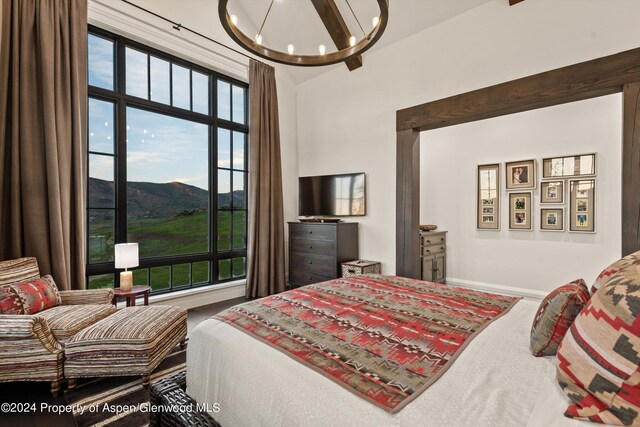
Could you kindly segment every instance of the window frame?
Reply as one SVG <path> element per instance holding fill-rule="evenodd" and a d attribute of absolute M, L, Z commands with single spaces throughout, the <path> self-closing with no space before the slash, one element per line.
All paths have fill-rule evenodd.
<path fill-rule="evenodd" d="M 233 211 L 245 211 L 244 237 L 246 242 L 248 231 L 248 199 L 249 149 L 248 145 L 249 125 L 249 87 L 247 83 L 176 56 L 97 27 L 89 25 L 88 34 L 112 41 L 114 45 L 113 91 L 88 84 L 88 98 L 114 103 L 114 145 L 113 149 L 114 167 L 114 208 L 96 208 L 89 205 L 89 190 L 86 194 L 86 289 L 90 288 L 90 277 L 113 273 L 113 286 L 119 288 L 119 269 L 115 269 L 114 261 L 90 262 L 90 231 L 89 214 L 92 209 L 112 210 L 114 217 L 114 243 L 127 243 L 127 113 L 127 108 L 131 107 L 207 125 L 209 134 L 208 143 L 209 203 L 208 207 L 209 247 L 208 252 L 145 258 L 140 258 L 140 265 L 134 269 L 147 269 L 147 281 L 151 281 L 151 267 L 170 267 L 170 284 L 168 289 L 152 290 L 152 295 L 246 279 L 247 248 L 233 249 Z M 174 64 L 205 75 L 209 77 L 209 115 L 173 106 L 172 71 L 169 75 L 169 104 L 151 100 L 151 56 L 167 61 L 171 71 Z M 228 129 L 232 136 L 236 131 L 245 134 L 244 155 L 244 189 L 245 204 L 244 209 L 235 209 L 232 203 L 230 208 L 218 209 L 218 129 Z M 127 46 L 147 54 L 147 99 L 126 94 L 126 80 L 125 57 Z M 244 125 L 233 121 L 233 94 L 229 100 L 232 113 L 229 120 L 218 118 L 217 103 L 218 97 L 217 84 L 219 80 L 244 89 Z M 232 242 L 229 250 L 218 251 L 218 211 L 231 211 L 230 233 Z M 190 264 L 190 285 L 173 285 L 173 266 Z M 209 281 L 200 283 L 193 283 L 193 262 L 209 261 Z M 219 261 L 230 259 L 231 273 L 228 279 L 219 279 Z M 245 258 L 245 275 L 233 277 L 233 260 L 237 258 Z M 90 173 L 88 165 L 90 155 L 104 153 L 90 151 L 89 136 L 87 131 L 86 178 L 87 190 L 89 186 Z M 233 201 L 233 140 L 231 140 L 231 159 L 230 196 Z M 193 108 L 193 90 L 190 90 L 190 107 Z M 193 75 L 190 71 L 190 84 Z"/>

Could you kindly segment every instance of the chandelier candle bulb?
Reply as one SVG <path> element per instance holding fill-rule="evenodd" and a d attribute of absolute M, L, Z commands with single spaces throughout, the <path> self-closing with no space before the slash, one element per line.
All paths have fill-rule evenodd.
<path fill-rule="evenodd" d="M 258 45 L 262 45 L 262 36 L 261 34 L 257 34 L 255 38 L 255 40 Z"/>
<path fill-rule="evenodd" d="M 235 27 L 236 25 L 237 27 L 238 22 L 238 18 L 236 14 L 235 16 L 234 14 L 230 16 L 231 21 Z"/>
<path fill-rule="evenodd" d="M 292 55 L 294 51 L 294 45 L 290 44 L 287 46 L 287 50 L 290 56 L 291 55 Z"/>
<path fill-rule="evenodd" d="M 379 21 L 379 17 L 377 16 L 376 16 L 372 18 L 372 25 L 374 28 L 378 25 Z"/>
<path fill-rule="evenodd" d="M 325 45 L 321 44 L 320 46 L 319 44 L 319 51 L 320 55 L 324 55 L 326 51 Z"/>
<path fill-rule="evenodd" d="M 349 43 L 350 47 L 351 47 L 355 46 L 356 42 L 356 38 L 355 36 L 351 36 L 349 39 Z"/>

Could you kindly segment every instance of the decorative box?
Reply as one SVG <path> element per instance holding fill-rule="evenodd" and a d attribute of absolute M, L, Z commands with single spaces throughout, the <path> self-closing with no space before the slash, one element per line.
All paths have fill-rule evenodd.
<path fill-rule="evenodd" d="M 353 260 L 355 261 L 343 262 L 342 265 L 342 277 L 356 276 L 366 274 L 381 274 L 381 262 L 362 260 Z"/>

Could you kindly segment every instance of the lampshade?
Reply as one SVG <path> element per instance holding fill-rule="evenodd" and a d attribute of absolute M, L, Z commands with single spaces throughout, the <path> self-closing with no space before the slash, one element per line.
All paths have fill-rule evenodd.
<path fill-rule="evenodd" d="M 130 268 L 135 267 L 139 265 L 139 258 L 138 243 L 125 243 L 121 244 L 115 244 L 115 268 Z"/>

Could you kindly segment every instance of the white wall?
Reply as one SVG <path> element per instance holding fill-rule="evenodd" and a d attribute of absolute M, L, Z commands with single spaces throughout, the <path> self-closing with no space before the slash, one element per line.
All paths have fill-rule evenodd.
<path fill-rule="evenodd" d="M 363 67 L 351 73 L 341 67 L 298 86 L 298 130 L 300 175 L 306 175 L 358 171 L 366 171 L 368 180 L 368 215 L 360 219 L 360 254 L 363 258 L 383 261 L 383 272 L 394 273 L 395 267 L 395 112 L 399 109 L 586 60 L 615 53 L 640 46 L 640 26 L 636 25 L 640 12 L 640 2 L 633 0 L 528 0 L 510 8 L 505 0 L 494 0 L 464 14 L 442 23 L 395 44 L 365 56 Z M 620 236 L 606 235 L 601 230 L 595 238 L 607 247 L 614 247 Z M 540 278 L 539 283 L 532 279 L 527 285 L 550 290 L 553 284 L 543 284 L 544 275 L 528 270 L 525 274 Z M 548 154 L 582 152 L 582 147 L 560 145 Z M 611 259 L 611 253 L 594 254 L 598 265 L 605 264 Z M 540 248 L 549 247 L 553 254 L 561 254 L 562 250 L 548 242 L 540 242 Z M 491 160 L 510 160 L 497 151 Z M 452 252 L 451 266 L 468 260 L 455 259 Z M 530 156 L 541 157 L 545 153 L 532 150 Z M 616 155 L 612 152 L 603 152 L 602 157 L 606 159 Z M 511 262 L 518 257 L 512 255 L 499 262 Z M 620 180 L 615 175 L 600 179 Z M 437 165 L 444 172 L 447 165 Z M 470 277 L 478 279 L 473 270 Z M 499 280 L 488 276 L 487 280 Z"/>
<path fill-rule="evenodd" d="M 448 263 L 447 275 L 450 281 L 473 284 L 479 282 L 547 291 L 581 276 L 590 285 L 607 263 L 619 258 L 621 243 L 621 189 L 620 180 L 622 128 L 622 96 L 617 94 L 604 97 L 430 131 L 421 134 L 421 223 L 433 223 L 448 231 Z M 557 207 L 539 204 L 540 187 L 534 190 L 533 231 L 508 231 L 508 194 L 504 189 L 504 164 L 501 169 L 501 231 L 477 231 L 475 225 L 476 165 L 491 163 L 549 157 L 597 152 L 596 205 L 596 234 L 539 231 L 540 207 Z M 566 202 L 565 215 L 569 214 Z"/>

